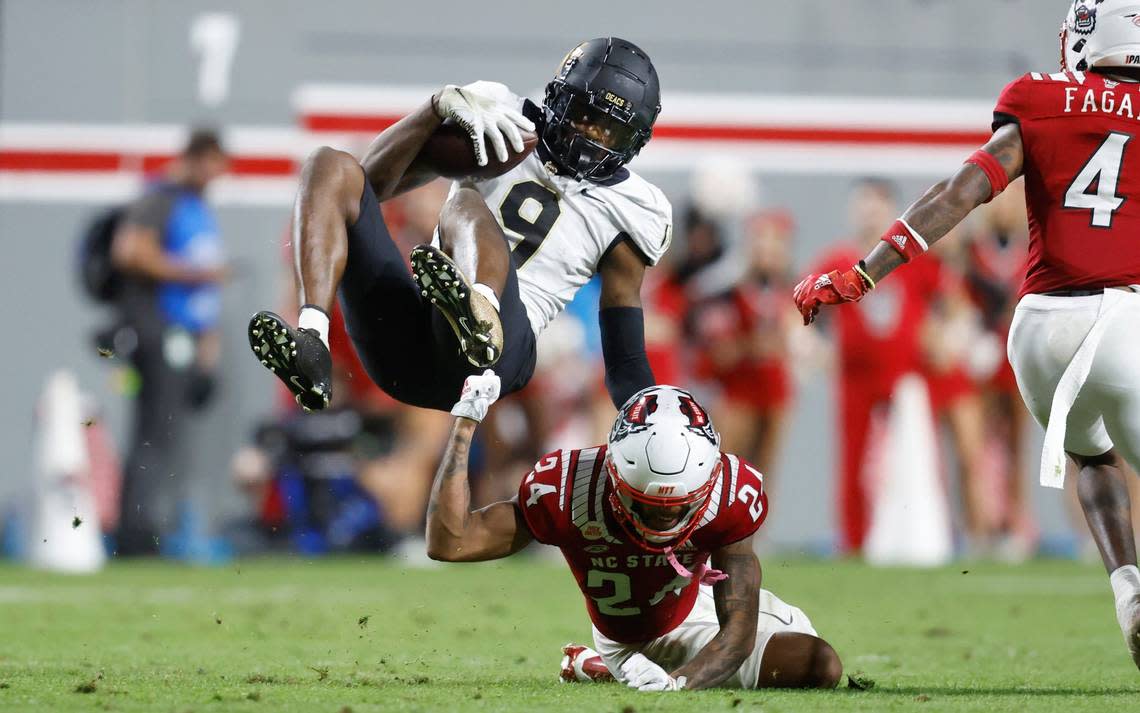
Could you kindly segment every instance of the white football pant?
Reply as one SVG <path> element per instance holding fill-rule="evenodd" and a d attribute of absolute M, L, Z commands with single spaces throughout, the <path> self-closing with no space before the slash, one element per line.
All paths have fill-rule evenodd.
<path fill-rule="evenodd" d="M 1134 469 L 1140 465 L 1140 294 L 1114 290 L 1113 300 L 1120 300 L 1114 309 L 1106 311 L 1103 334 L 1091 357 L 1088 375 L 1080 386 L 1065 423 L 1064 451 L 1087 456 L 1100 455 L 1114 447 Z M 1063 373 L 1090 332 L 1100 313 L 1104 296 L 1098 295 L 1076 297 L 1027 295 L 1018 303 L 1009 336 L 1008 354 L 1024 402 L 1038 423 L 1047 428 L 1054 394 Z"/>
<path fill-rule="evenodd" d="M 634 653 L 641 653 L 668 672 L 676 669 L 694 658 L 720 631 L 711 587 L 702 585 L 692 611 L 682 623 L 666 634 L 645 644 L 633 645 L 616 642 L 606 637 L 594 627 L 593 632 L 595 646 L 610 672 L 622 683 L 621 666 Z M 801 633 L 818 636 L 809 619 L 803 611 L 782 601 L 769 591 L 761 589 L 759 596 L 760 608 L 755 645 L 752 653 L 735 673 L 720 687 L 754 689 L 758 680 L 764 650 L 772 635 L 779 632 Z"/>

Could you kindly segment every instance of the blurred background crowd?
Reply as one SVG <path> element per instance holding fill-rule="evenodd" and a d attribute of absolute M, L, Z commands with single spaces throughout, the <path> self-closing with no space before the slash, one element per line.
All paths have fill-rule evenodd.
<path fill-rule="evenodd" d="M 487 78 L 538 87 L 564 50 L 601 32 L 627 35 L 652 53 L 664 81 L 667 124 L 671 86 L 689 92 L 734 90 L 746 105 L 799 106 L 823 123 L 837 106 L 865 112 L 884 95 L 904 97 L 916 116 L 939 114 L 922 102 L 934 96 L 980 120 L 970 136 L 986 136 L 985 110 L 1004 82 L 1027 70 L 1052 69 L 1063 2 L 887 2 L 897 19 L 939 46 L 903 68 L 873 21 L 884 3 L 852 1 L 821 23 L 861 27 L 864 34 L 810 68 L 789 59 L 816 46 L 817 36 L 801 27 L 794 37 L 754 38 L 712 23 L 688 26 L 694 44 L 716 49 L 702 67 L 727 84 L 710 86 L 680 52 L 676 21 L 619 12 L 613 23 L 576 22 L 540 42 L 503 34 L 492 26 L 426 28 L 406 8 L 384 18 L 363 3 L 345 2 L 364 26 L 290 2 L 277 38 L 256 23 L 266 9 L 251 1 L 219 13 L 127 0 L 95 9 L 61 1 L 2 3 L 4 101 L 0 105 L 0 221 L 9 255 L 3 277 L 21 344 L 10 365 L 19 383 L 1 418 L 0 518 L 8 555 L 50 562 L 53 543 L 99 540 L 120 556 L 157 554 L 208 563 L 251 552 L 381 552 L 424 563 L 423 513 L 451 416 L 401 405 L 371 385 L 334 314 L 335 402 L 327 412 L 303 415 L 277 383 L 256 369 L 243 343 L 247 314 L 273 300 L 283 316 L 297 311 L 287 222 L 295 167 L 329 119 L 320 106 L 342 78 L 373 86 L 347 95 L 397 109 L 442 83 Z M 806 330 L 791 305 L 797 275 L 854 263 L 922 188 L 973 147 L 888 138 L 881 156 L 838 144 L 798 148 L 786 138 L 759 138 L 746 151 L 671 138 L 667 128 L 631 167 L 662 185 L 674 206 L 674 245 L 643 286 L 649 358 L 657 380 L 690 388 L 710 410 L 727 450 L 748 459 L 764 473 L 771 509 L 762 546 L 820 555 L 866 555 L 871 561 L 934 564 L 956 557 L 1022 560 L 1039 553 L 1093 557 L 1073 507 L 1034 488 L 1039 436 L 1023 408 L 1005 354 L 1005 338 L 1026 258 L 1026 210 L 1018 183 L 968 220 L 952 238 L 864 299 Z M 541 336 L 536 376 L 524 391 L 496 405 L 473 451 L 477 503 L 510 497 L 540 454 L 603 442 L 614 413 L 604 389 L 597 318 L 598 285 L 589 284 Z M 82 47 L 87 23 L 123 35 L 126 58 L 92 60 L 91 78 L 120 77 L 124 96 L 102 101 L 82 86 L 66 101 L 44 87 L 69 88 L 75 80 L 49 63 L 34 84 L 24 72 L 45 54 L 21 37 L 47 21 Z M 382 206 L 393 235 L 404 252 L 430 239 L 449 185 L 439 180 Z M 318 108 L 302 114 L 300 129 L 254 129 L 251 122 L 290 125 L 298 108 L 275 108 L 267 92 L 285 95 L 304 79 L 327 84 L 306 94 Z M 333 137 L 357 151 L 373 127 L 349 110 Z M 1020 22 L 1018 33 L 975 31 L 970 8 Z M 264 144 L 288 144 L 293 158 L 277 165 Z M 767 37 L 763 13 L 745 3 L 738 8 Z M 127 276 L 118 285 L 105 284 L 108 260 Z M 118 150 L 107 170 L 91 166 Z M 138 66 L 149 51 L 159 69 Z"/>

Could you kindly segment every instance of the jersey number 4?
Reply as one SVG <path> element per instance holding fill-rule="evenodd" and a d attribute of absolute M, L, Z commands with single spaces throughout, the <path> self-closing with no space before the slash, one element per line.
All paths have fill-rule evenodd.
<path fill-rule="evenodd" d="M 1116 195 L 1125 149 L 1133 136 L 1111 131 L 1074 179 L 1066 192 L 1063 206 L 1067 208 L 1091 210 L 1091 227 L 1111 228 L 1114 214 L 1124 204 L 1126 197 Z"/>
<path fill-rule="evenodd" d="M 523 238 L 514 248 L 512 254 L 516 270 L 521 268 L 533 256 L 550 233 L 561 212 L 558 196 L 551 190 L 534 181 L 525 181 L 512 186 L 500 205 L 500 215 L 504 227 Z"/>

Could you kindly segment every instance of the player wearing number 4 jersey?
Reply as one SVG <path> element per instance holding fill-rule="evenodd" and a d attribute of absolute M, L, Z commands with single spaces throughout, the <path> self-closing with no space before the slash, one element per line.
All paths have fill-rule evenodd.
<path fill-rule="evenodd" d="M 349 335 L 371 378 L 390 395 L 415 406 L 447 410 L 466 377 L 492 366 L 509 393 L 524 387 L 535 368 L 536 337 L 593 274 L 602 276 L 600 322 L 607 386 L 616 405 L 654 381 L 646 356 L 639 290 L 645 269 L 661 259 L 670 244 L 671 207 L 660 191 L 624 167 L 649 139 L 660 108 L 658 77 L 650 60 L 636 45 L 617 38 L 599 38 L 580 44 L 563 59 L 541 106 L 520 99 L 499 83 L 478 82 L 462 87 L 449 85 L 374 140 L 360 164 L 348 154 L 325 147 L 315 152 L 305 164 L 294 214 L 294 243 L 302 306 L 296 328 L 275 314 L 260 311 L 249 323 L 250 344 L 259 361 L 279 377 L 306 410 L 324 408 L 331 395 L 331 363 L 327 347 L 328 313 L 339 291 Z M 387 231 L 378 203 L 445 173 L 433 151 L 444 120 L 457 124 L 471 141 L 477 178 L 456 182 L 442 211 L 434 243 L 413 249 L 411 274 Z M 522 132 L 535 131 L 537 148 L 527 155 Z M 499 164 L 489 165 L 486 143 L 493 148 Z M 443 157 L 462 167 L 462 157 Z"/>
<path fill-rule="evenodd" d="M 1120 468 L 1120 456 L 1140 471 L 1140 369 L 1135 368 L 1140 342 L 1140 147 L 1134 139 L 1140 134 L 1140 0 L 1076 0 L 1061 31 L 1062 71 L 1054 74 L 1031 73 L 1007 85 L 995 107 L 992 139 L 949 179 L 933 187 L 885 232 L 880 244 L 852 268 L 807 277 L 795 288 L 795 300 L 807 325 L 822 306 L 857 301 L 896 268 L 917 257 L 974 209 L 1002 191 L 1011 180 L 1024 175 L 1030 233 L 1029 262 L 1008 340 L 1008 352 L 1024 402 L 1046 431 L 1041 467 L 1042 484 L 1062 487 L 1066 455 L 1080 467 L 1078 492 L 1088 522 L 1110 576 L 1118 621 L 1136 665 L 1140 667 L 1140 580 L 1127 491 Z"/>
<path fill-rule="evenodd" d="M 621 408 L 606 445 L 552 453 L 540 460 L 522 482 L 516 499 L 471 511 L 466 459 L 472 434 L 499 392 L 499 378 L 489 371 L 484 376 L 470 376 L 452 413 L 458 417 L 432 490 L 427 525 L 428 554 L 436 560 L 479 561 L 508 557 L 534 540 L 560 548 L 584 596 L 593 627 L 594 648 L 571 644 L 564 648 L 563 681 L 617 680 L 640 690 L 677 690 L 681 688 L 834 687 L 843 671 L 837 654 L 817 635 L 806 615 L 760 587 L 761 574 L 751 540 L 767 514 L 761 474 L 748 464 L 719 450 L 719 437 L 705 411 L 688 392 L 669 386 L 650 387 L 636 394 Z"/>

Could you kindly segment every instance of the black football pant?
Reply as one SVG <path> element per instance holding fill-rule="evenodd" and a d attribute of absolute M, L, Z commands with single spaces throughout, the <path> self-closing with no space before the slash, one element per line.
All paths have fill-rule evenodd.
<path fill-rule="evenodd" d="M 372 380 L 392 397 L 410 405 L 447 411 L 457 402 L 466 376 L 481 372 L 460 353 L 457 338 L 444 317 L 421 295 L 404 258 L 389 234 L 373 189 L 365 179 L 358 220 L 348 230 L 348 258 L 339 293 L 348 332 L 364 366 Z M 536 354 L 535 338 L 519 295 L 517 276 L 512 263 L 500 302 L 500 316 L 504 331 L 504 350 L 501 358 L 492 368 L 501 377 L 503 395 L 523 388 L 534 373 Z"/>

